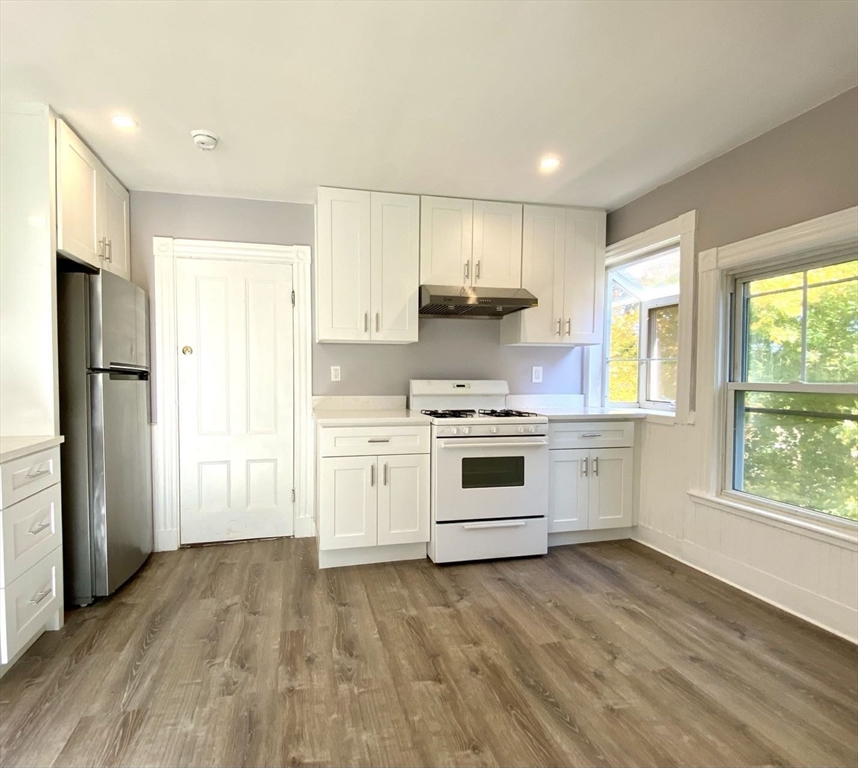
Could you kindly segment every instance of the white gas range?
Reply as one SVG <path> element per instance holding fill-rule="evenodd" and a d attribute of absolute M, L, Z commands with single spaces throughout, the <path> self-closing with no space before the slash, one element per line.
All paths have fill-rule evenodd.
<path fill-rule="evenodd" d="M 509 384 L 503 381 L 457 380 L 411 380 L 408 407 L 430 416 L 432 440 L 431 459 L 431 535 L 428 556 L 437 563 L 542 554 L 547 552 L 548 476 L 548 419 L 536 414 L 504 409 Z"/>

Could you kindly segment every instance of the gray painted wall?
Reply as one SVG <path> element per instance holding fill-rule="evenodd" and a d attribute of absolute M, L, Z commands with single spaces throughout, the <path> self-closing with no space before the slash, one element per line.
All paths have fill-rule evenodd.
<path fill-rule="evenodd" d="M 703 251 L 858 205 L 858 91 L 856 87 L 608 214 L 607 241 L 613 243 L 669 220 L 691 209 L 698 209 L 697 250 Z"/>
<path fill-rule="evenodd" d="M 418 343 L 409 345 L 373 345 L 313 344 L 313 393 L 319 395 L 405 395 L 411 378 L 488 378 L 507 379 L 513 393 L 580 393 L 582 389 L 582 354 L 580 349 L 524 348 L 500 346 L 498 321 L 429 319 L 420 322 Z M 314 245 L 314 209 L 313 205 L 143 192 L 131 192 L 131 215 L 132 280 L 150 293 L 153 277 L 152 236 L 292 245 Z M 543 384 L 531 384 L 532 365 L 543 365 Z M 341 365 L 342 381 L 337 383 L 330 382 L 330 365 Z"/>

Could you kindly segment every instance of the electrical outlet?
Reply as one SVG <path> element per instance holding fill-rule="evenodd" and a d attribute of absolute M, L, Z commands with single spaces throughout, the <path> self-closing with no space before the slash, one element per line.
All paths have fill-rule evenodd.
<path fill-rule="evenodd" d="M 543 368 L 540 366 L 532 366 L 532 383 L 542 383 L 543 379 Z"/>
<path fill-rule="evenodd" d="M 340 366 L 331 366 L 331 382 L 337 382 L 341 381 L 341 371 Z"/>

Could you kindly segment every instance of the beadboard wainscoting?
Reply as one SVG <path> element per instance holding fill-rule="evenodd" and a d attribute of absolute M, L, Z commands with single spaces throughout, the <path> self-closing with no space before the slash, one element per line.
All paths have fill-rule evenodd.
<path fill-rule="evenodd" d="M 638 524 L 633 537 L 638 541 L 763 599 L 854 642 L 858 642 L 858 551 L 854 543 L 814 534 L 756 515 L 743 513 L 700 501 L 689 496 L 688 479 L 698 476 L 699 456 L 709 453 L 698 449 L 699 428 L 692 426 L 667 426 L 648 422 L 643 425 L 641 484 Z"/>

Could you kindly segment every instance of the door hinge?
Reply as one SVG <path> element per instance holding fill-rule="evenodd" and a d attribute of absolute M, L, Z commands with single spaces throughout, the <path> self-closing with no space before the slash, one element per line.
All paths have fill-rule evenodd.
<path fill-rule="evenodd" d="M 291 293 L 291 299 L 293 308 L 296 304 L 296 294 L 294 290 Z"/>
<path fill-rule="evenodd" d="M 292 502 L 294 503 L 296 500 L 296 493 L 294 487 L 292 490 Z"/>

